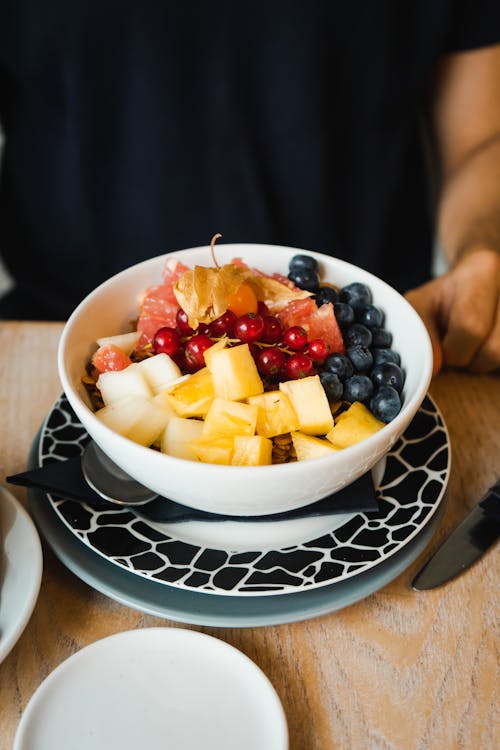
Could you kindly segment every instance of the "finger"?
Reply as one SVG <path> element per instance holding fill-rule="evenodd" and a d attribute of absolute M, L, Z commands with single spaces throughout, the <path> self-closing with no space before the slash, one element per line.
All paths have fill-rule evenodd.
<path fill-rule="evenodd" d="M 442 344 L 445 363 L 453 367 L 469 367 L 489 337 L 495 324 L 497 303 L 497 295 L 496 280 L 492 279 L 488 282 L 484 282 L 479 295 L 476 285 L 469 283 L 456 284 L 449 309 L 445 333 Z"/>
<path fill-rule="evenodd" d="M 496 318 L 494 325 L 487 338 L 477 351 L 470 364 L 471 371 L 479 373 L 485 373 L 492 372 L 500 368 L 500 304 L 497 305 Z"/>
<path fill-rule="evenodd" d="M 441 370 L 443 362 L 443 354 L 439 329 L 436 302 L 433 292 L 433 281 L 424 286 L 406 293 L 405 297 L 414 308 L 421 318 L 429 334 L 433 353 L 433 378 Z"/>

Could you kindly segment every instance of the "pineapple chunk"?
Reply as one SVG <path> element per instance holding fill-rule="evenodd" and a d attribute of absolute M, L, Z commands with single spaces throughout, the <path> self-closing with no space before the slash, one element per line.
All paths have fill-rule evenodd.
<path fill-rule="evenodd" d="M 130 355 L 135 348 L 141 335 L 140 331 L 133 331 L 133 332 L 106 337 L 104 337 L 97 339 L 96 343 L 100 346 L 111 344 L 116 346 L 122 350 L 126 355 Z"/>
<path fill-rule="evenodd" d="M 214 352 L 209 358 L 210 368 L 213 379 L 215 395 L 222 398 L 235 401 L 241 401 L 251 396 L 264 392 L 263 384 L 254 361 L 247 344 L 243 344 L 234 347 L 224 348 Z"/>
<path fill-rule="evenodd" d="M 227 465 L 231 464 L 234 448 L 234 436 L 212 435 L 208 437 L 202 437 L 191 442 L 188 446 L 193 452 L 197 459 L 202 462 Z"/>
<path fill-rule="evenodd" d="M 210 364 L 211 358 L 213 354 L 223 349 L 227 346 L 228 342 L 228 337 L 223 337 L 206 350 L 203 354 L 206 365 L 210 370 Z"/>
<path fill-rule="evenodd" d="M 234 451 L 231 462 L 232 465 L 243 466 L 253 466 L 268 465 L 272 463 L 272 441 L 265 437 L 256 435 L 252 436 L 234 436 Z"/>
<path fill-rule="evenodd" d="M 156 394 L 165 389 L 180 377 L 182 373 L 177 364 L 166 353 L 160 353 L 145 359 L 138 363 L 137 366 L 152 391 Z"/>
<path fill-rule="evenodd" d="M 144 446 L 151 446 L 166 427 L 171 415 L 171 411 L 165 407 L 149 398 L 142 395 L 131 395 L 115 403 L 106 406 L 96 412 L 96 417 L 109 427 L 120 434 Z"/>
<path fill-rule="evenodd" d="M 161 452 L 183 459 L 196 461 L 198 460 L 196 455 L 189 446 L 191 442 L 196 440 L 201 437 L 203 422 L 199 420 L 173 416 L 169 421 L 164 431 L 161 436 L 160 447 Z"/>
<path fill-rule="evenodd" d="M 360 402 L 354 402 L 347 410 L 343 412 L 336 418 L 334 427 L 327 433 L 326 438 L 337 448 L 344 448 L 359 442 L 380 430 L 385 425 L 381 421 L 377 420 L 365 405 Z"/>
<path fill-rule="evenodd" d="M 332 429 L 334 423 L 327 397 L 318 375 L 314 375 L 297 380 L 292 380 L 281 383 L 278 388 L 288 396 L 297 415 L 300 431 L 310 435 L 324 435 Z"/>
<path fill-rule="evenodd" d="M 258 412 L 258 407 L 247 404 L 215 397 L 205 418 L 203 429 L 203 436 L 206 437 L 213 435 L 224 435 L 228 436 L 239 435 L 243 435 L 250 436 L 255 434 L 255 430 Z"/>
<path fill-rule="evenodd" d="M 293 444 L 296 454 L 298 462 L 299 461 L 315 458 L 336 452 L 338 449 L 325 439 L 316 437 L 299 432 L 293 432 L 292 437 Z"/>
<path fill-rule="evenodd" d="M 279 390 L 265 392 L 265 393 L 250 397 L 247 400 L 249 404 L 258 406 L 258 412 L 256 430 L 257 435 L 269 438 L 297 430 L 299 425 L 297 416 L 287 395 Z"/>
<path fill-rule="evenodd" d="M 214 398 L 214 390 L 211 372 L 207 368 L 203 368 L 166 390 L 166 397 L 178 416 L 185 417 L 205 417 Z"/>
<path fill-rule="evenodd" d="M 118 402 L 124 398 L 133 395 L 140 395 L 148 399 L 153 395 L 152 391 L 139 367 L 138 363 L 134 363 L 122 370 L 118 371 L 108 371 L 101 374 L 98 379 L 97 384 L 105 405 L 110 405 Z"/>

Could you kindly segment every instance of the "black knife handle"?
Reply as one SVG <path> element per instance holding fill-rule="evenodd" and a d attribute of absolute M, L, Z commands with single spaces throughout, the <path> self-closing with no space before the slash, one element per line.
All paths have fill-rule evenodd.
<path fill-rule="evenodd" d="M 479 505 L 482 509 L 484 513 L 489 519 L 500 522 L 500 482 L 497 482 L 488 492 L 484 498 L 479 503 Z"/>

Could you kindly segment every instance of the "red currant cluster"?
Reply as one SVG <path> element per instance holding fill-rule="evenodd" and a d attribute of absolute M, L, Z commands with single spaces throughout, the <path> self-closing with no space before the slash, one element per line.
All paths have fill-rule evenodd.
<path fill-rule="evenodd" d="M 162 327 L 156 332 L 153 342 L 154 353 L 166 353 L 175 360 L 183 372 L 195 372 L 205 366 L 204 353 L 217 340 L 227 335 L 230 344 L 248 343 L 260 374 L 271 382 L 287 379 L 298 379 L 313 374 L 317 366 L 324 361 L 329 352 L 327 344 L 321 338 L 308 342 L 306 329 L 297 325 L 284 329 L 278 317 L 270 314 L 266 306 L 259 302 L 259 311 L 255 313 L 247 313 L 237 317 L 230 309 L 208 325 L 201 324 L 195 332 L 189 325 L 188 318 L 184 310 L 178 309 L 176 316 L 176 327 Z"/>

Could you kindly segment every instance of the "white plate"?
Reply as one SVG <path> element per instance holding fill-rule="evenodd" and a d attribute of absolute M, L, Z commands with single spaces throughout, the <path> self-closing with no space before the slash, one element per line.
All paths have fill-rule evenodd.
<path fill-rule="evenodd" d="M 114 564 L 136 575 L 172 587 L 224 596 L 260 597 L 301 593 L 359 576 L 401 552 L 424 529 L 438 509 L 448 481 L 450 466 L 450 450 L 447 429 L 438 408 L 428 395 L 402 437 L 386 456 L 382 473 L 374 480 L 380 509 L 377 513 L 320 517 L 282 521 L 239 522 L 222 521 L 153 524 L 129 509 L 113 507 L 105 509 L 50 495 L 46 496 L 62 521 L 80 541 Z M 78 455 L 89 437 L 65 398 L 61 397 L 54 405 L 42 427 L 35 462 L 36 466 Z M 246 546 L 250 536 L 256 546 Z"/>
<path fill-rule="evenodd" d="M 41 582 L 42 568 L 42 551 L 39 537 L 35 527 L 28 514 L 12 494 L 0 486 L 0 663 L 4 660 L 23 632 L 31 615 L 38 597 Z"/>
<path fill-rule="evenodd" d="M 444 507 L 444 496 L 437 511 L 422 531 L 398 553 L 377 566 L 357 576 L 329 586 L 274 597 L 270 596 L 252 597 L 229 596 L 221 597 L 176 588 L 139 576 L 114 564 L 82 543 L 61 520 L 45 495 L 40 490 L 30 489 L 28 495 L 31 512 L 41 532 L 56 555 L 68 569 L 90 586 L 123 605 L 152 615 L 181 623 L 234 628 L 276 625 L 314 618 L 339 610 L 361 600 L 382 588 L 408 568 L 429 543 L 439 523 Z"/>
<path fill-rule="evenodd" d="M 162 750 L 286 750 L 288 743 L 286 718 L 277 694 L 267 677 L 250 659 L 233 647 L 211 636 L 179 628 L 150 628 L 120 633 L 98 641 L 74 654 L 53 671 L 32 696 L 19 725 L 13 750 Z"/>

